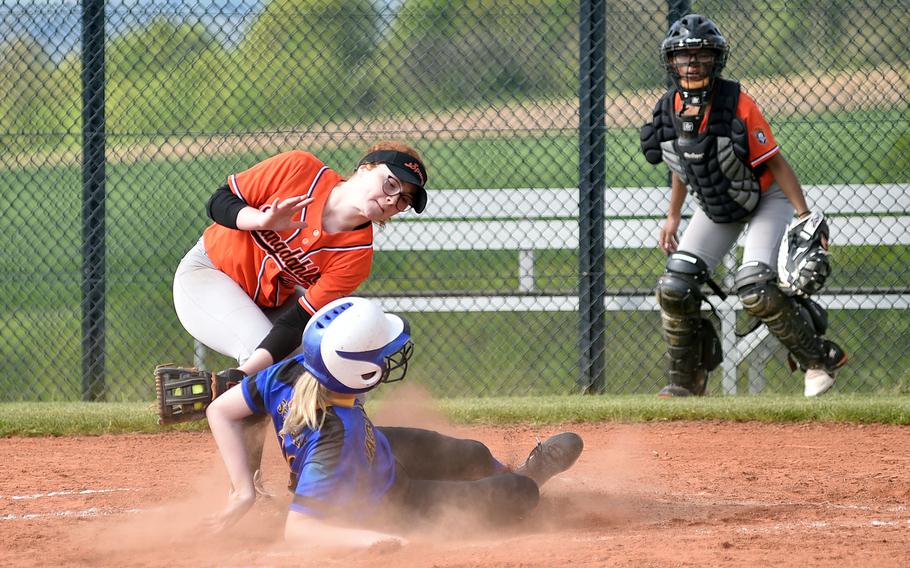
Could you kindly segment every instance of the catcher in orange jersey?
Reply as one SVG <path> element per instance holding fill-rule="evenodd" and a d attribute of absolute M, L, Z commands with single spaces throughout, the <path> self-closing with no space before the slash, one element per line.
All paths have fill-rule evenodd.
<path fill-rule="evenodd" d="M 176 312 L 184 328 L 205 346 L 237 360 L 238 368 L 221 372 L 233 383 L 295 353 L 300 347 L 302 333 L 311 315 L 325 305 L 354 291 L 369 275 L 373 256 L 373 223 L 380 224 L 409 209 L 421 214 L 427 203 L 425 164 L 416 150 L 399 142 L 381 142 L 370 148 L 360 160 L 353 175 L 346 179 L 308 152 L 290 151 L 267 159 L 245 171 L 228 176 L 228 183 L 217 189 L 207 203 L 207 213 L 214 222 L 181 261 L 174 276 L 173 293 Z M 259 457 L 251 457 L 258 467 Z"/>
<path fill-rule="evenodd" d="M 824 308 L 808 297 L 821 289 L 830 271 L 828 260 L 828 228 L 821 211 L 810 212 L 798 178 L 782 153 L 762 113 L 737 82 L 720 78 L 728 55 L 728 43 L 714 22 L 699 14 L 688 14 L 673 24 L 661 44 L 661 57 L 673 85 L 659 100 L 653 111 L 653 120 L 641 129 L 641 148 L 647 160 L 653 164 L 665 163 L 672 173 L 670 207 L 658 241 L 669 259 L 656 287 L 669 363 L 668 383 L 657 395 L 663 397 L 704 395 L 708 373 L 721 364 L 721 343 L 710 320 L 701 316 L 702 284 L 712 285 L 710 274 L 745 230 L 742 264 L 735 274 L 734 287 L 746 311 L 763 324 L 788 349 L 793 367 L 804 369 L 804 394 L 813 398 L 832 388 L 836 373 L 849 359 L 843 349 L 825 336 L 828 321 Z M 676 237 L 687 192 L 695 198 L 698 206 L 680 239 Z"/>

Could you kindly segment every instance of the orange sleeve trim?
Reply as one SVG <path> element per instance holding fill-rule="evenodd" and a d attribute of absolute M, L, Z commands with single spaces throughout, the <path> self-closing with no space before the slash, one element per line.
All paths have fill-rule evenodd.
<path fill-rule="evenodd" d="M 300 297 L 299 302 L 302 307 L 312 316 L 318 311 L 307 299 L 305 294 Z"/>
<path fill-rule="evenodd" d="M 238 197 L 246 201 L 247 201 L 241 191 L 239 185 L 237 181 L 236 174 L 231 174 L 228 179 L 228 182 L 232 192 Z"/>
<path fill-rule="evenodd" d="M 751 167 L 755 168 L 762 163 L 766 161 L 775 155 L 780 152 L 780 147 L 776 145 L 770 150 L 757 157 L 751 161 Z"/>

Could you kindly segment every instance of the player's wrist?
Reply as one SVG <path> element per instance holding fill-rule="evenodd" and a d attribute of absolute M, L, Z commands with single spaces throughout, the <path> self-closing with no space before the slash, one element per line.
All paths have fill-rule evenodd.
<path fill-rule="evenodd" d="M 811 214 L 811 210 L 807 209 L 806 210 L 799 212 L 796 213 L 796 216 L 800 219 L 804 218 L 810 215 Z"/>

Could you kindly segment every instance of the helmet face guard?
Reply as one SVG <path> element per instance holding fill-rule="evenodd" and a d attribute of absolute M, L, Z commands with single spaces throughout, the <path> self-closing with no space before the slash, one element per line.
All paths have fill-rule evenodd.
<path fill-rule="evenodd" d="M 414 345 L 409 339 L 398 349 L 385 357 L 385 374 L 381 382 L 387 383 L 400 381 L 404 379 L 407 373 L 410 358 L 413 354 Z M 406 321 L 406 330 L 409 326 Z"/>
<path fill-rule="evenodd" d="M 685 106 L 701 106 L 708 102 L 716 81 L 725 66 L 728 53 L 728 43 L 712 20 L 697 14 L 688 14 L 673 24 L 661 44 L 661 59 L 674 85 L 679 92 Z M 700 77 L 707 80 L 704 85 L 688 89 L 682 82 L 691 80 L 680 73 L 680 68 L 693 63 L 679 63 L 678 59 L 687 55 L 689 61 L 695 59 L 695 64 L 703 68 L 703 72 Z M 702 60 L 706 52 L 714 55 L 711 61 Z"/>
<path fill-rule="evenodd" d="M 413 350 L 408 322 L 400 316 L 384 313 L 378 304 L 364 298 L 346 297 L 335 301 L 320 309 L 309 321 L 303 335 L 303 365 L 320 383 L 331 391 L 347 394 L 358 394 L 368 391 L 382 383 L 400 381 L 405 377 Z"/>

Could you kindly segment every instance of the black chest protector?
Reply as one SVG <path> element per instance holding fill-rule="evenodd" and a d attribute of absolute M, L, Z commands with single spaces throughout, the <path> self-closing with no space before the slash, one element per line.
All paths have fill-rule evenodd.
<path fill-rule="evenodd" d="M 708 217 L 719 224 L 740 221 L 752 213 L 758 205 L 761 194 L 758 178 L 763 167 L 752 169 L 749 165 L 748 135 L 745 124 L 735 113 L 741 89 L 739 83 L 718 78 L 705 131 L 698 133 L 701 117 L 679 117 L 673 108 L 675 89 L 664 94 L 653 111 L 653 122 L 643 126 L 641 130 L 641 148 L 648 162 L 656 165 L 662 161 L 681 179 Z"/>

